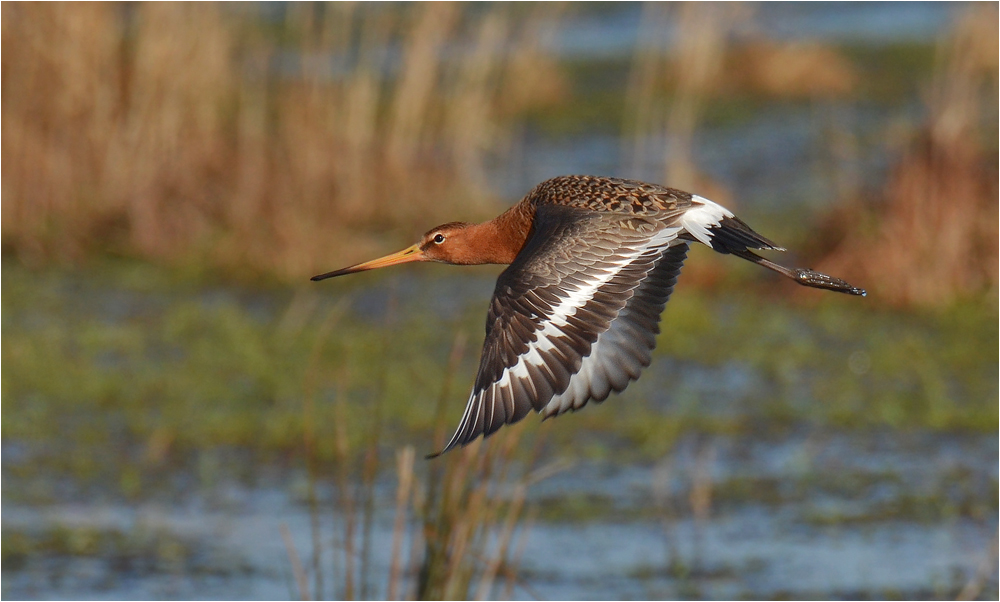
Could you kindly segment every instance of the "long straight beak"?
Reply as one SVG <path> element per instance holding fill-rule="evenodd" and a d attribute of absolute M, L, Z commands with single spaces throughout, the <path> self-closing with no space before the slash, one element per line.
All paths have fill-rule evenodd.
<path fill-rule="evenodd" d="M 384 257 L 334 271 L 315 276 L 310 279 L 313 281 L 317 281 L 348 274 L 390 266 L 404 263 L 427 260 L 423 252 L 416 244 L 401 251 Z"/>

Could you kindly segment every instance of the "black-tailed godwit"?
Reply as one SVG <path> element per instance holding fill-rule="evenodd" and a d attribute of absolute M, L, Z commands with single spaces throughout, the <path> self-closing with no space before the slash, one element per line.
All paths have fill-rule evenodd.
<path fill-rule="evenodd" d="M 313 277 L 317 280 L 414 261 L 435 261 L 461 265 L 510 264 L 499 276 L 487 315 L 486 334 L 478 374 L 459 426 L 441 454 L 518 421 L 534 410 L 547 418 L 582 408 L 588 401 L 603 402 L 611 392 L 621 392 L 650 364 L 661 314 L 677 280 L 690 243 L 698 241 L 721 253 L 735 255 L 782 274 L 802 285 L 864 296 L 866 292 L 841 280 L 806 268 L 787 268 L 756 255 L 750 249 L 784 250 L 760 235 L 725 208 L 702 197 L 671 188 L 622 179 L 588 176 L 563 176 L 544 181 L 504 214 L 481 224 L 451 222 L 429 230 L 418 243 L 392 255 Z"/>

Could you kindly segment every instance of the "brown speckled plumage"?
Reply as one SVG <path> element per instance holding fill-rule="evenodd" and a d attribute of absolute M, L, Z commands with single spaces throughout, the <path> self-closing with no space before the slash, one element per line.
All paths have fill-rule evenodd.
<path fill-rule="evenodd" d="M 679 190 L 631 180 L 592 176 L 570 176 L 556 177 L 541 183 L 531 190 L 522 202 L 534 206 L 549 204 L 562 205 L 592 211 L 615 212 L 645 215 L 663 212 L 673 212 L 691 205 L 692 194 Z"/>
<path fill-rule="evenodd" d="M 417 244 L 394 255 L 314 277 L 315 280 L 412 261 L 441 261 L 456 264 L 509 263 L 499 277 L 487 314 L 486 333 L 478 375 L 457 430 L 441 454 L 519 420 L 533 410 L 549 417 L 582 408 L 588 401 L 603 402 L 611 392 L 622 392 L 650 362 L 661 314 L 675 284 L 691 242 L 700 242 L 721 253 L 732 254 L 771 269 L 804 285 L 858 295 L 865 293 L 841 280 L 803 268 L 790 269 L 762 258 L 750 250 L 782 250 L 722 207 L 692 193 L 635 181 L 591 176 L 562 176 L 540 183 L 517 204 L 496 218 L 482 224 L 448 223 L 428 231 Z"/>

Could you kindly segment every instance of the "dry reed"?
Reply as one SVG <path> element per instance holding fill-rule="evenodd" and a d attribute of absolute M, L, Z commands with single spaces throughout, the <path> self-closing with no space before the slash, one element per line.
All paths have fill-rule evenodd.
<path fill-rule="evenodd" d="M 521 428 L 514 428 L 500 434 L 486 446 L 474 445 L 446 458 L 447 464 L 437 492 L 428 491 L 417 508 L 423 517 L 424 550 L 419 560 L 415 597 L 419 599 L 485 599 L 489 597 L 502 569 L 511 582 L 516 580 L 516 567 L 511 556 L 511 547 L 517 531 L 521 528 L 527 490 L 537 475 L 525 469 L 519 470 L 521 476 L 514 478 L 511 473 L 515 466 L 515 452 L 521 442 Z"/>
<path fill-rule="evenodd" d="M 705 5 L 695 3 L 672 6 L 656 3 L 649 3 L 644 6 L 643 23 L 630 74 L 627 94 L 625 128 L 632 136 L 632 147 L 625 154 L 629 159 L 631 172 L 636 173 L 647 156 L 663 156 L 662 180 L 672 186 L 688 190 L 698 190 L 723 202 L 726 195 L 698 171 L 693 160 L 694 133 L 698 125 L 702 105 L 720 89 L 724 62 L 733 27 L 738 21 L 747 17 L 745 7 L 731 4 Z M 667 145 L 663 152 L 653 146 L 660 143 Z"/>
<path fill-rule="evenodd" d="M 3 4 L 2 101 L 3 239 L 5 248 L 28 262 L 77 261 L 96 251 L 114 251 L 163 260 L 201 259 L 220 266 L 244 265 L 289 276 L 312 274 L 339 253 L 345 260 L 368 255 L 377 243 L 362 232 L 412 232 L 411 222 L 457 213 L 476 219 L 494 210 L 483 206 L 482 161 L 505 145 L 501 120 L 548 94 L 551 65 L 538 44 L 513 44 L 537 32 L 536 16 L 552 13 L 547 7 L 516 13 L 504 4 L 473 12 L 463 5 L 430 3 L 399 7 L 348 4 L 290 4 L 276 29 L 251 8 L 230 9 L 218 4 Z M 454 210 L 455 205 L 473 200 L 473 209 Z"/>
<path fill-rule="evenodd" d="M 672 186 L 701 192 L 723 202 L 731 202 L 727 191 L 698 170 L 693 159 L 695 134 L 706 105 L 724 96 L 733 96 L 822 99 L 845 96 L 854 90 L 857 80 L 852 64 L 835 48 L 815 42 L 776 42 L 751 34 L 753 10 L 745 5 L 689 3 L 675 6 L 659 3 L 647 3 L 643 9 L 643 18 L 629 76 L 625 106 L 624 169 L 638 176 L 651 157 L 663 157 L 661 180 Z"/>
<path fill-rule="evenodd" d="M 778 42 L 760 39 L 753 39 L 735 45 L 725 58 L 725 84 L 727 88 L 758 96 L 788 99 L 823 99 L 849 96 L 857 86 L 859 77 L 852 63 L 834 47 L 813 41 L 800 41 Z"/>
<path fill-rule="evenodd" d="M 884 191 L 884 203 L 875 209 L 857 204 L 833 216 L 828 229 L 831 237 L 841 239 L 818 268 L 841 275 L 870 289 L 873 298 L 895 305 L 939 305 L 988 290 L 996 295 L 998 279 L 998 179 L 996 150 L 997 62 L 998 31 L 996 6 L 980 5 L 972 7 L 957 21 L 951 33 L 939 46 L 936 70 L 927 97 L 928 118 L 898 162 Z"/>
<path fill-rule="evenodd" d="M 371 419 L 361 447 L 352 447 L 346 424 L 345 378 L 339 378 L 332 433 L 335 464 L 327 477 L 314 459 L 318 436 L 309 426 L 304 431 L 308 484 L 307 495 L 311 532 L 311 554 L 303 560 L 283 527 L 282 532 L 298 594 L 303 599 L 319 599 L 329 595 L 341 599 L 371 599 L 379 582 L 383 582 L 388 599 L 482 599 L 490 596 L 503 576 L 508 592 L 517 583 L 516 560 L 523 549 L 524 515 L 528 485 L 553 473 L 554 466 L 530 471 L 541 449 L 538 438 L 530 462 L 517 461 L 522 426 L 504 430 L 487 446 L 473 445 L 417 467 L 413 448 L 408 446 L 396 451 L 395 471 L 397 479 L 389 563 L 385 576 L 376 571 L 373 557 L 373 526 L 380 507 L 376 504 L 380 453 L 385 446 L 378 398 L 373 402 Z M 455 338 L 442 388 L 441 407 L 449 396 L 452 378 L 460 366 L 466 339 L 461 334 Z M 331 550 L 320 515 L 325 504 L 318 494 L 323 482 L 334 484 L 332 506 L 334 538 Z M 313 421 L 314 376 L 311 362 L 306 374 L 303 421 Z M 327 321 L 314 349 L 317 354 L 339 314 L 336 308 Z M 436 445 L 443 445 L 444 423 L 439 420 Z M 333 572 L 326 571 L 326 558 L 332 558 Z"/>
<path fill-rule="evenodd" d="M 652 472 L 653 505 L 661 524 L 665 542 L 666 571 L 684 579 L 692 573 L 696 576 L 703 572 L 703 558 L 705 534 L 711 517 L 714 487 L 712 469 L 716 455 L 714 443 L 702 436 L 695 436 L 693 443 L 694 461 L 687 476 L 677 466 L 676 452 L 669 452 L 657 463 Z M 687 501 L 693 523 L 693 531 L 688 553 L 683 553 L 676 531 L 683 514 L 680 497 L 674 490 L 674 480 L 685 476 L 689 479 Z"/>
<path fill-rule="evenodd" d="M 309 590 L 308 581 L 298 553 L 295 547 L 293 538 L 286 524 L 282 523 L 279 528 L 286 550 L 292 570 L 294 579 L 298 590 L 300 600 L 309 600 Z"/>
<path fill-rule="evenodd" d="M 409 446 L 397 453 L 397 474 L 399 478 L 396 503 L 396 515 L 393 530 L 393 536 L 391 554 L 391 561 L 388 580 L 388 591 L 387 598 L 392 601 L 400 598 L 401 570 L 401 550 L 403 535 L 406 525 L 408 503 L 411 497 L 411 490 L 413 483 L 413 474 L 414 452 L 413 448 Z"/>

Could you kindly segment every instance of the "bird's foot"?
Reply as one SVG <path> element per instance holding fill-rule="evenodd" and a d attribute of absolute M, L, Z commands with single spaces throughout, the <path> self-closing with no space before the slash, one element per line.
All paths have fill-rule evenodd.
<path fill-rule="evenodd" d="M 860 296 L 866 296 L 866 290 L 855 287 L 843 280 L 805 268 L 799 268 L 795 270 L 795 278 L 798 283 L 806 286 L 841 292 L 848 294 Z"/>

